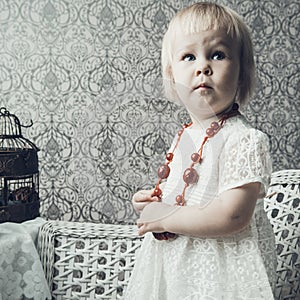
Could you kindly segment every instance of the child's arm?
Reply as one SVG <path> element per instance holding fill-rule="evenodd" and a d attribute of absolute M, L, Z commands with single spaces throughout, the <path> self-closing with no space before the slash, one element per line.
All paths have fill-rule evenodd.
<path fill-rule="evenodd" d="M 172 214 L 157 221 L 146 223 L 142 223 L 138 221 L 139 233 L 141 236 L 147 232 L 171 232 L 179 234 L 203 237 L 216 237 L 228 235 L 238 232 L 245 228 L 249 223 L 254 211 L 255 206 L 260 190 L 260 183 L 256 182 L 257 183 L 252 183 L 223 192 L 219 197 L 215 199 L 208 205 L 202 209 L 196 206 L 184 206 L 179 208 Z M 143 213 L 147 214 L 147 210 L 160 210 L 165 203 L 153 203 L 144 209 L 146 210 L 141 214 L 141 219 L 143 219 Z"/>

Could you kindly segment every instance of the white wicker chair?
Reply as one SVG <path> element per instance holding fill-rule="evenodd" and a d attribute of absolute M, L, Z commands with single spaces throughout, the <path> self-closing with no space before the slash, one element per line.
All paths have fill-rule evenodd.
<path fill-rule="evenodd" d="M 277 281 L 275 294 L 275 298 L 279 300 L 300 300 L 300 170 L 284 170 L 282 171 L 274 172 L 272 175 L 270 187 L 268 192 L 269 196 L 265 198 L 265 209 L 267 213 L 274 230 L 275 236 L 277 256 Z"/>
<path fill-rule="evenodd" d="M 136 252 L 139 248 L 142 240 L 137 234 L 136 226 L 130 225 L 115 225 L 73 222 L 49 221 L 40 229 L 38 244 L 41 259 L 49 285 L 52 291 L 53 299 L 62 300 L 76 299 L 80 300 L 107 299 L 121 299 L 135 261 Z M 276 239 L 278 259 L 278 265 L 277 269 L 278 277 L 276 289 L 276 300 L 300 300 L 300 255 L 299 251 L 300 237 L 299 232 L 300 228 L 299 221 L 300 211 L 299 198 L 300 170 L 287 170 L 273 173 L 270 188 L 268 192 L 270 196 L 265 199 L 265 207 L 274 229 Z"/>
<path fill-rule="evenodd" d="M 140 247 L 142 238 L 137 235 L 137 230 L 136 226 L 130 225 L 116 225 L 72 222 L 52 221 L 48 221 L 41 229 L 39 234 L 38 245 L 39 251 L 46 276 L 53 298 L 59 300 L 74 299 L 86 300 L 99 299 L 104 300 L 121 299 L 135 261 L 136 250 Z"/>

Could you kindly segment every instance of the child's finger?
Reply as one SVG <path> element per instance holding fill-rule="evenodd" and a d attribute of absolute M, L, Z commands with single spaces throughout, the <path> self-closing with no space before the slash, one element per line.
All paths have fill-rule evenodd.
<path fill-rule="evenodd" d="M 147 232 L 145 224 L 141 223 L 136 224 L 138 225 L 138 235 L 141 236 L 142 236 Z"/>
<path fill-rule="evenodd" d="M 133 202 L 138 202 L 153 201 L 157 201 L 160 199 L 156 196 L 152 196 L 152 192 L 150 191 L 145 191 L 144 190 L 137 192 L 133 197 Z"/>

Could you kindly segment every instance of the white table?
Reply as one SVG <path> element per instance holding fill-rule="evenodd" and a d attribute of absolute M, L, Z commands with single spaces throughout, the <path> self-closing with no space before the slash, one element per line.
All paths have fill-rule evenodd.
<path fill-rule="evenodd" d="M 0 300 L 16 300 L 20 299 L 24 300 L 28 299 L 41 300 L 51 299 L 49 288 L 47 284 L 38 253 L 36 249 L 36 243 L 39 227 L 46 222 L 41 218 L 36 218 L 36 219 L 24 222 L 20 224 L 8 222 L 0 224 Z"/>

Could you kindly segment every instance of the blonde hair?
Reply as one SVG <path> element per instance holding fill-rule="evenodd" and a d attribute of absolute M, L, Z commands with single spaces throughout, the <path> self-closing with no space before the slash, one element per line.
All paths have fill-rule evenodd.
<path fill-rule="evenodd" d="M 197 33 L 202 30 L 212 30 L 225 29 L 230 37 L 237 40 L 240 48 L 240 70 L 238 87 L 235 100 L 241 105 L 245 104 L 251 96 L 254 88 L 255 68 L 253 53 L 253 48 L 250 33 L 246 25 L 238 14 L 229 8 L 214 3 L 200 2 L 185 8 L 177 13 L 170 22 L 168 29 L 164 36 L 162 46 L 162 71 L 165 93 L 168 99 L 175 102 L 179 101 L 175 88 L 172 71 L 172 43 L 177 33 L 190 34 Z"/>

